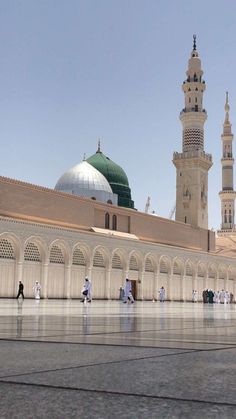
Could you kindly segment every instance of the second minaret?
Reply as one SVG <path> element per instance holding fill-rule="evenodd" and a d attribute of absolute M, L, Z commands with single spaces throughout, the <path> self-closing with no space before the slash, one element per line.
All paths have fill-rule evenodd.
<path fill-rule="evenodd" d="M 183 126 L 182 153 L 175 152 L 173 156 L 173 162 L 176 168 L 176 220 L 190 224 L 195 227 L 208 228 L 208 172 L 212 164 L 212 156 L 204 152 L 204 124 L 207 118 L 207 114 L 203 106 L 203 95 L 205 88 L 205 82 L 202 78 L 203 74 L 201 67 L 201 63 L 196 46 L 196 36 L 194 35 L 193 47 L 190 58 L 188 62 L 187 77 L 182 86 L 185 97 L 185 106 L 179 115 Z"/>

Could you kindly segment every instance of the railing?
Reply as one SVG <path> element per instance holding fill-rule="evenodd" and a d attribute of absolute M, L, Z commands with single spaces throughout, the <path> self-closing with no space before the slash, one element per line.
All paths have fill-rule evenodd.
<path fill-rule="evenodd" d="M 183 108 L 182 111 L 181 110 L 180 115 L 184 113 L 192 112 L 196 112 L 200 113 L 201 112 L 206 113 L 206 110 L 204 109 L 201 110 L 201 109 L 193 107 L 194 108 L 187 108 L 189 109 Z"/>
<path fill-rule="evenodd" d="M 188 158 L 201 157 L 205 158 L 210 161 L 212 161 L 212 155 L 204 152 L 203 150 L 191 150 L 193 151 L 188 151 L 180 153 L 176 152 L 173 153 L 173 159 L 181 159 Z"/>

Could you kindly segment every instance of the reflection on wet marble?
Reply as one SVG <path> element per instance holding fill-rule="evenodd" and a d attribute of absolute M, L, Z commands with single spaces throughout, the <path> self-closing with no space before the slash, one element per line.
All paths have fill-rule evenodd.
<path fill-rule="evenodd" d="M 195 349 L 204 349 L 214 347 L 220 348 L 236 344 L 236 335 L 234 331 L 236 323 L 236 305 L 209 305 L 186 303 L 167 303 L 137 302 L 133 305 L 125 305 L 120 302 L 95 301 L 91 304 L 83 304 L 76 300 L 67 301 L 59 300 L 43 300 L 39 301 L 31 300 L 1 300 L 0 309 L 0 339 L 38 340 L 43 341 L 90 343 L 102 344 L 129 345 L 160 347 Z"/>
<path fill-rule="evenodd" d="M 126 305 L 118 301 L 94 301 L 90 304 L 84 304 L 76 300 L 26 300 L 22 301 L 3 299 L 0 302 L 0 417 L 9 418 L 35 418 L 30 400 L 41 393 L 44 400 L 44 407 L 40 408 L 38 417 L 53 418 L 75 417 L 92 418 L 190 418 L 207 417 L 236 418 L 236 404 L 235 400 L 236 380 L 235 360 L 236 356 L 236 305 L 207 305 L 200 303 L 181 303 L 137 302 L 133 305 Z M 11 394 L 28 396 L 27 412 L 23 405 L 21 413 L 17 408 L 17 402 Z M 129 412 L 122 410 L 122 405 L 129 404 L 131 399 L 132 405 Z M 52 406 L 57 398 L 60 409 Z M 81 412 L 77 411 L 79 401 Z"/>

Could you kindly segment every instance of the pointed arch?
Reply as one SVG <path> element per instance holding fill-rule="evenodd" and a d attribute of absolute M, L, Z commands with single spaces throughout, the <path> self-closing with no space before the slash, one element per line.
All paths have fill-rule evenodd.
<path fill-rule="evenodd" d="M 38 236 L 31 236 L 26 239 L 26 240 L 24 244 L 24 260 L 27 261 L 36 262 L 40 262 L 44 261 L 47 257 L 48 253 L 48 248 L 46 244 L 42 238 Z"/>
<path fill-rule="evenodd" d="M 123 269 L 124 267 L 123 259 L 119 252 L 117 251 L 113 253 L 112 258 L 112 269 Z"/>
<path fill-rule="evenodd" d="M 227 275 L 229 280 L 235 280 L 235 269 L 231 266 L 228 267 Z"/>
<path fill-rule="evenodd" d="M 163 254 L 160 258 L 159 265 L 159 272 L 162 274 L 170 274 L 171 268 L 171 263 L 170 258 L 164 255 Z"/>
<path fill-rule="evenodd" d="M 217 274 L 217 270 L 215 264 L 210 264 L 208 267 L 208 278 L 216 279 Z"/>
<path fill-rule="evenodd" d="M 197 277 L 201 278 L 205 278 L 206 276 L 207 271 L 207 267 L 204 263 L 200 261 L 199 263 L 198 261 L 197 268 Z"/>
<path fill-rule="evenodd" d="M 3 232 L 5 233 L 0 234 L 1 251 L 2 259 L 4 255 L 6 259 L 8 255 L 10 259 L 14 260 L 18 260 L 22 258 L 22 250 L 21 243 L 18 237 L 13 233 L 9 233 Z"/>
<path fill-rule="evenodd" d="M 185 275 L 185 276 L 192 277 L 193 277 L 194 271 L 194 266 L 192 262 L 193 261 L 187 260 L 185 263 L 184 269 Z"/>
<path fill-rule="evenodd" d="M 49 247 L 49 262 L 52 263 L 62 264 L 64 265 L 69 263 L 70 257 L 70 251 L 69 247 L 65 241 L 58 239 L 52 242 Z"/>
<path fill-rule="evenodd" d="M 0 238 L 0 259 L 16 260 L 16 253 L 14 243 L 8 238 Z"/>
<path fill-rule="evenodd" d="M 92 259 L 92 263 L 94 267 L 102 267 L 104 268 L 109 266 L 110 261 L 110 257 L 108 249 L 100 245 L 97 245 L 93 250 Z"/>
<path fill-rule="evenodd" d="M 225 265 L 220 265 L 218 268 L 218 278 L 221 279 L 226 279 L 227 275 L 227 269 Z"/>
<path fill-rule="evenodd" d="M 153 273 L 157 271 L 157 264 L 154 255 L 151 253 L 149 253 L 145 255 L 144 262 L 144 271 L 147 272 L 153 272 Z"/>
<path fill-rule="evenodd" d="M 142 270 L 143 262 L 143 256 L 140 252 L 136 250 L 132 250 L 129 254 L 128 261 L 128 269 L 134 271 L 138 271 Z"/>
<path fill-rule="evenodd" d="M 176 257 L 175 257 L 173 261 L 173 275 L 182 275 L 184 270 L 184 264 L 182 260 L 180 258 Z"/>
<path fill-rule="evenodd" d="M 111 264 L 113 269 L 127 269 L 127 253 L 121 248 L 114 248 L 111 255 Z"/>

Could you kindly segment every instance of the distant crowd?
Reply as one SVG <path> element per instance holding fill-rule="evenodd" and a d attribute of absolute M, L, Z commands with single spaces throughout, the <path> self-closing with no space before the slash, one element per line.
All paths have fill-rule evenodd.
<path fill-rule="evenodd" d="M 226 290 L 216 291 L 211 290 L 213 289 L 206 289 L 202 291 L 202 295 L 203 303 L 207 303 L 211 304 L 215 303 L 220 304 L 226 304 L 233 303 L 234 301 L 234 294 Z M 193 290 L 192 295 L 192 301 L 197 303 L 198 299 L 198 294 L 196 290 Z"/>

